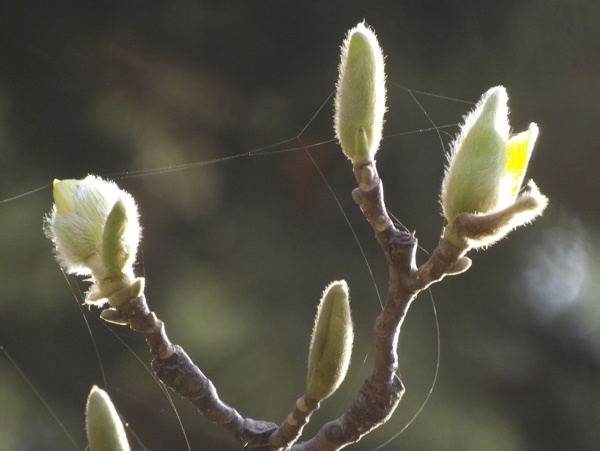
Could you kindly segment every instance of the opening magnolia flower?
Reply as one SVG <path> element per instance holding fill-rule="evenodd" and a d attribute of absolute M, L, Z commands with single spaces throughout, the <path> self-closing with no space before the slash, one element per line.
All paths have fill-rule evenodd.
<path fill-rule="evenodd" d="M 532 181 L 524 195 L 519 195 L 533 148 L 538 135 L 538 128 L 535 123 L 531 123 L 528 130 L 511 137 L 508 119 L 507 94 L 504 87 L 498 86 L 487 91 L 471 113 L 466 116 L 464 124 L 452 147 L 442 187 L 441 201 L 444 215 L 451 228 L 459 215 L 463 215 L 460 237 L 456 241 L 466 240 L 471 248 L 490 244 L 502 237 L 512 229 L 531 220 L 540 214 L 547 204 L 547 199 L 538 192 Z M 465 213 L 479 218 L 476 233 L 464 224 Z M 485 215 L 495 214 L 493 225 L 486 226 L 483 222 Z"/>
<path fill-rule="evenodd" d="M 138 218 L 137 207 L 132 197 L 112 182 L 91 175 L 82 180 L 55 180 L 53 189 L 54 205 L 51 213 L 46 219 L 45 229 L 47 235 L 54 243 L 58 262 L 67 272 L 84 275 L 91 274 L 94 281 L 100 282 L 99 286 L 92 287 L 95 292 L 88 294 L 88 301 L 101 299 L 112 294 L 115 290 L 131 283 L 133 279 L 133 266 L 141 234 Z M 103 281 L 112 281 L 102 285 Z"/>

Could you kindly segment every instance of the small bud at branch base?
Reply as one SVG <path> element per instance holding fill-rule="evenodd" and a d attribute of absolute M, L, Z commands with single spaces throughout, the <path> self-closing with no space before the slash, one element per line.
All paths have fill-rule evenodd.
<path fill-rule="evenodd" d="M 339 386 L 345 377 L 349 365 L 353 338 L 353 327 L 350 313 L 348 287 L 345 281 L 337 281 L 330 284 L 325 290 L 320 301 L 310 346 L 306 393 L 309 398 L 316 401 L 320 401 L 330 396 Z"/>

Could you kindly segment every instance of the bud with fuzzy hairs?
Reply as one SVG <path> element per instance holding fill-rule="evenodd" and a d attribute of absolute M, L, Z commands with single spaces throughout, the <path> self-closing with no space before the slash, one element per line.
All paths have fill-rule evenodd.
<path fill-rule="evenodd" d="M 353 328 L 350 311 L 348 286 L 345 281 L 336 281 L 327 286 L 322 296 L 318 309 L 310 346 L 306 393 L 309 398 L 315 401 L 320 401 L 329 397 L 339 386 L 344 379 L 349 366 L 353 337 Z"/>
<path fill-rule="evenodd" d="M 446 237 L 459 247 L 480 247 L 489 245 L 501 238 L 514 228 L 530 221 L 542 213 L 547 204 L 547 198 L 540 193 L 533 182 L 529 182 L 523 193 L 519 194 L 538 133 L 538 126 L 533 122 L 526 131 L 511 137 L 508 119 L 507 94 L 504 87 L 498 86 L 487 91 L 471 113 L 467 115 L 460 132 L 453 144 L 442 186 L 441 201 L 444 215 L 448 222 L 445 233 Z"/>
<path fill-rule="evenodd" d="M 94 385 L 89 394 L 86 405 L 86 431 L 88 439 L 88 443 L 90 451 L 129 451 L 130 449 L 122 423 L 116 410 L 110 398 L 106 392 Z"/>
<path fill-rule="evenodd" d="M 131 284 L 134 280 L 133 266 L 141 234 L 138 218 L 137 207 L 132 197 L 112 182 L 91 175 L 82 180 L 55 180 L 53 194 L 55 202 L 52 211 L 45 221 L 45 230 L 48 237 L 53 241 L 58 262 L 67 272 L 82 275 L 92 275 L 92 280 L 96 282 L 85 301 L 92 302 L 98 301 L 103 302 L 113 293 Z"/>
<path fill-rule="evenodd" d="M 383 119 L 385 111 L 385 85 L 384 58 L 374 32 L 363 23 L 359 23 L 356 27 L 350 30 L 342 47 L 341 57 L 335 102 L 335 113 L 334 124 L 336 135 L 345 154 L 352 161 L 355 166 L 367 161 L 373 160 L 382 137 Z"/>

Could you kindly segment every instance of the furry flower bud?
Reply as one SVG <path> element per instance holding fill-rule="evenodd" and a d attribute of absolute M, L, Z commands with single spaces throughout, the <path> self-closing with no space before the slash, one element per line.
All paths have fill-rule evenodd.
<path fill-rule="evenodd" d="M 47 236 L 53 241 L 58 262 L 67 272 L 84 275 L 91 274 L 94 280 L 100 282 L 111 280 L 109 292 L 97 287 L 94 297 L 100 299 L 108 296 L 116 290 L 128 285 L 133 279 L 132 269 L 141 233 L 138 218 L 137 207 L 132 197 L 113 183 L 91 175 L 82 180 L 55 180 L 53 194 L 55 202 L 51 213 L 46 219 L 45 228 Z"/>
<path fill-rule="evenodd" d="M 88 397 L 86 407 L 86 431 L 88 439 L 89 449 L 92 451 L 103 451 L 107 450 L 122 451 L 129 451 L 130 449 L 126 436 L 125 430 L 117 412 L 110 398 L 107 393 L 96 386 L 93 386 Z"/>
<path fill-rule="evenodd" d="M 541 213 L 547 204 L 547 200 L 531 183 L 525 198 L 519 195 L 527 167 L 538 133 L 538 128 L 535 123 L 531 123 L 528 130 L 511 138 L 508 119 L 507 94 L 504 87 L 498 86 L 487 91 L 471 113 L 466 116 L 465 121 L 448 157 L 449 161 L 443 181 L 441 199 L 444 215 L 451 227 L 458 215 L 471 214 L 474 219 L 468 221 L 462 216 L 462 224 L 472 223 L 474 225 L 462 229 L 467 234 L 462 237 L 474 247 L 490 244 L 503 236 L 513 228 L 531 220 Z M 494 215 L 493 224 L 488 232 L 486 223 L 482 222 L 485 215 Z M 468 230 L 476 231 L 477 239 Z"/>
<path fill-rule="evenodd" d="M 334 122 L 336 135 L 345 154 L 356 165 L 373 159 L 378 149 L 382 134 L 383 118 L 386 109 L 385 104 L 385 85 L 384 58 L 374 32 L 363 23 L 359 23 L 356 27 L 350 30 L 342 47 L 341 59 L 335 104 L 335 117 Z"/>
<path fill-rule="evenodd" d="M 306 394 L 313 400 L 320 401 L 330 396 L 339 386 L 345 377 L 349 365 L 353 338 L 353 328 L 350 311 L 348 287 L 345 281 L 337 281 L 330 284 L 323 293 L 318 309 L 310 346 Z"/>

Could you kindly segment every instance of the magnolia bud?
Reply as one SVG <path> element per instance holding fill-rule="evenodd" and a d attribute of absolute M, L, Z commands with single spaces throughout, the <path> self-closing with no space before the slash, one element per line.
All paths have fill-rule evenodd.
<path fill-rule="evenodd" d="M 382 136 L 383 118 L 386 109 L 385 104 L 385 85 L 384 58 L 376 37 L 372 30 L 360 22 L 356 27 L 350 30 L 342 47 L 341 59 L 335 104 L 335 115 L 334 122 L 336 135 L 346 156 L 351 159 L 354 165 L 373 160 Z"/>
<path fill-rule="evenodd" d="M 508 120 L 507 94 L 505 89 L 500 86 L 487 91 L 473 111 L 467 116 L 459 134 L 453 144 L 442 186 L 441 201 L 445 218 L 449 224 L 445 235 L 457 244 L 464 242 L 470 247 L 485 246 L 501 238 L 513 228 L 533 219 L 542 212 L 548 200 L 536 190 L 529 193 L 527 202 L 519 201 L 519 191 L 522 185 L 527 167 L 538 133 L 538 126 L 532 122 L 528 130 L 513 137 L 509 137 L 510 127 Z M 474 225 L 470 230 L 480 229 L 475 235 L 471 234 L 463 227 L 466 235 L 456 236 L 456 229 L 452 229 L 455 219 L 462 214 L 473 215 L 468 221 Z M 495 215 L 492 221 L 495 225 L 488 221 L 487 215 Z M 537 202 L 532 202 L 532 194 L 535 194 Z M 460 219 L 465 224 L 465 215 Z M 496 227 L 501 222 L 503 227 Z"/>
<path fill-rule="evenodd" d="M 133 266 L 141 233 L 138 218 L 137 207 L 132 197 L 112 182 L 106 181 L 94 176 L 89 176 L 82 180 L 55 180 L 53 194 L 55 202 L 52 212 L 46 219 L 45 227 L 47 236 L 54 241 L 57 259 L 61 265 L 67 272 L 85 275 L 91 274 L 94 281 L 101 282 L 111 279 L 111 292 L 105 292 L 96 286 L 95 297 L 101 299 L 126 286 L 133 280 Z"/>
<path fill-rule="evenodd" d="M 86 431 L 90 451 L 126 451 L 130 450 L 125 431 L 122 423 L 116 410 L 107 393 L 96 386 L 93 386 L 88 397 L 86 407 Z"/>
<path fill-rule="evenodd" d="M 353 338 L 353 328 L 350 311 L 348 287 L 345 281 L 337 281 L 330 284 L 323 293 L 318 309 L 310 346 L 306 393 L 309 398 L 316 401 L 320 401 L 330 396 L 339 386 L 345 377 L 350 361 Z"/>

